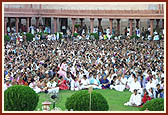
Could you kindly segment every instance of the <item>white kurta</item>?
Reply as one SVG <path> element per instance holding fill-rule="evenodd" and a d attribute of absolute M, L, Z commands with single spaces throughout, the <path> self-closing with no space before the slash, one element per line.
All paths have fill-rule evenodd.
<path fill-rule="evenodd" d="M 116 83 L 118 85 L 113 86 L 114 89 L 118 91 L 124 91 L 125 87 L 126 86 L 122 84 L 121 81 L 117 80 Z"/>
<path fill-rule="evenodd" d="M 139 89 L 140 91 L 141 87 L 141 86 L 139 82 L 138 81 L 134 82 L 136 81 L 133 81 L 130 86 L 130 90 L 129 91 L 133 92 L 136 88 L 138 90 Z"/>
<path fill-rule="evenodd" d="M 128 102 L 123 105 L 134 106 L 132 105 L 139 106 L 141 105 L 141 95 L 137 94 L 138 95 L 132 94 L 130 98 L 129 102 Z"/>
<path fill-rule="evenodd" d="M 41 89 L 35 84 L 37 83 L 32 82 L 34 83 L 30 83 L 29 86 L 31 88 L 37 93 L 41 92 Z"/>

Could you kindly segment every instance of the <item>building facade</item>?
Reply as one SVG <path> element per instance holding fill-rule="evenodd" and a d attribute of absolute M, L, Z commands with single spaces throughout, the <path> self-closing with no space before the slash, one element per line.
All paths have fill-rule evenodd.
<path fill-rule="evenodd" d="M 16 28 L 16 32 L 19 32 L 19 29 L 21 24 L 26 26 L 27 33 L 29 31 L 29 27 L 32 25 L 37 26 L 42 25 L 46 25 L 50 26 L 51 30 L 51 33 L 60 32 L 65 32 L 68 27 L 72 30 L 73 34 L 75 30 L 75 24 L 86 25 L 90 30 L 92 33 L 94 27 L 100 27 L 100 25 L 103 29 L 107 29 L 109 26 L 111 33 L 113 28 L 117 33 L 118 34 L 124 34 L 124 30 L 126 26 L 130 28 L 130 35 L 132 35 L 136 27 L 143 28 L 141 27 L 148 28 L 148 26 L 150 26 L 152 30 L 158 27 L 160 28 L 164 28 L 164 4 L 127 4 L 109 3 L 111 4 L 105 3 L 100 3 L 102 4 L 94 3 L 85 4 L 77 3 L 56 3 L 52 4 L 4 4 L 4 23 L 5 35 L 7 32 L 7 26 L 15 26 Z M 151 31 L 151 35 L 153 35 L 153 31 Z"/>

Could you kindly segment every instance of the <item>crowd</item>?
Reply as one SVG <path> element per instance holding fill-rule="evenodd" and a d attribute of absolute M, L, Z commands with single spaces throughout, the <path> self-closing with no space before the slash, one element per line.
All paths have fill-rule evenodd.
<path fill-rule="evenodd" d="M 95 89 L 112 89 L 123 92 L 126 88 L 133 93 L 130 98 L 129 102 L 125 103 L 125 105 L 133 105 L 138 106 L 144 103 L 148 100 L 155 98 L 164 98 L 164 80 L 165 76 L 164 71 L 164 40 L 160 38 L 159 42 L 155 42 L 155 40 L 144 40 L 142 36 L 138 39 L 130 39 L 129 35 L 127 35 L 123 38 L 118 37 L 114 39 L 104 39 L 96 40 L 82 39 L 78 41 L 63 39 L 61 42 L 57 39 L 48 39 L 44 40 L 36 39 L 30 42 L 28 42 L 21 40 L 17 43 L 13 40 L 4 44 L 4 90 L 13 85 L 26 85 L 32 88 L 36 93 L 45 92 L 52 92 L 54 91 L 59 92 L 59 90 L 70 90 L 75 91 L 84 89 L 88 89 L 91 85 Z M 101 34 L 99 37 L 102 38 Z"/>

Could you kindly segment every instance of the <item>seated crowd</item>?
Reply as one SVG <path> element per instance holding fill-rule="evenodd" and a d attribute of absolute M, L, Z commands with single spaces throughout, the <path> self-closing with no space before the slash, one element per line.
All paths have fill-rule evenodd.
<path fill-rule="evenodd" d="M 59 92 L 59 90 L 69 90 L 76 91 L 84 89 L 87 89 L 92 86 L 95 89 L 111 89 L 123 92 L 126 89 L 133 93 L 130 98 L 129 102 L 125 103 L 125 105 L 133 105 L 138 106 L 144 103 L 148 100 L 155 98 L 164 98 L 164 56 L 164 43 L 162 39 L 157 44 L 153 41 L 145 41 L 141 38 L 136 40 L 127 38 L 124 39 L 116 40 L 115 39 L 99 40 L 100 41 L 92 40 L 82 40 L 75 42 L 72 40 L 56 41 L 58 40 L 36 40 L 29 42 L 22 41 L 18 44 L 16 44 L 16 41 L 12 41 L 5 43 L 4 58 L 4 90 L 13 85 L 26 85 L 32 88 L 36 93 L 45 92 Z"/>

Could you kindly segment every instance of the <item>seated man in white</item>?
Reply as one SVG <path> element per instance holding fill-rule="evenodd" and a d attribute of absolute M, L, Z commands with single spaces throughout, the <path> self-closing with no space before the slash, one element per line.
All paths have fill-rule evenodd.
<path fill-rule="evenodd" d="M 139 90 L 139 93 L 140 91 L 142 95 L 143 89 L 141 87 L 140 82 L 137 81 L 137 77 L 135 77 L 133 82 L 132 82 L 130 86 L 130 90 L 128 90 L 132 92 L 136 89 L 137 90 Z"/>
<path fill-rule="evenodd" d="M 137 93 L 137 91 L 138 90 L 134 89 L 133 93 L 130 98 L 129 102 L 128 102 L 123 105 L 130 106 L 140 106 L 141 104 L 141 99 L 142 101 L 141 96 L 141 95 Z"/>
<path fill-rule="evenodd" d="M 36 82 L 34 81 L 30 83 L 29 86 L 31 88 L 37 93 L 40 93 L 42 90 L 38 87 Z"/>
<path fill-rule="evenodd" d="M 80 85 L 78 79 L 78 77 L 74 77 L 71 81 L 71 90 L 74 91 L 75 90 L 76 91 L 80 90 Z"/>
<path fill-rule="evenodd" d="M 149 91 L 152 87 L 153 90 L 156 86 L 155 87 L 152 81 L 152 79 L 149 79 L 148 83 L 146 85 L 146 89 L 149 94 L 151 92 Z"/>
<path fill-rule="evenodd" d="M 90 81 L 90 86 L 91 86 L 95 89 L 102 89 L 100 82 L 96 75 L 94 75 L 94 76 Z"/>
<path fill-rule="evenodd" d="M 59 87 L 55 87 L 58 85 L 57 84 L 54 79 L 49 79 L 51 80 L 47 83 L 48 93 L 58 93 L 59 91 Z"/>
<path fill-rule="evenodd" d="M 128 88 L 130 88 L 131 84 L 134 80 L 135 75 L 134 74 L 130 74 L 132 75 L 128 78 L 127 83 Z"/>
<path fill-rule="evenodd" d="M 81 89 L 87 89 L 91 86 L 89 86 L 90 84 L 89 79 L 87 79 L 86 75 L 83 75 L 83 79 L 82 77 L 81 82 L 80 86 L 81 84 Z"/>
<path fill-rule="evenodd" d="M 125 87 L 126 81 L 122 80 L 121 79 L 120 75 L 116 81 L 116 85 L 111 88 L 113 88 L 118 91 L 124 91 Z"/>
<path fill-rule="evenodd" d="M 126 80 L 123 78 L 121 78 L 120 75 L 116 81 L 116 84 L 113 88 L 118 91 L 124 91 L 126 83 Z"/>

